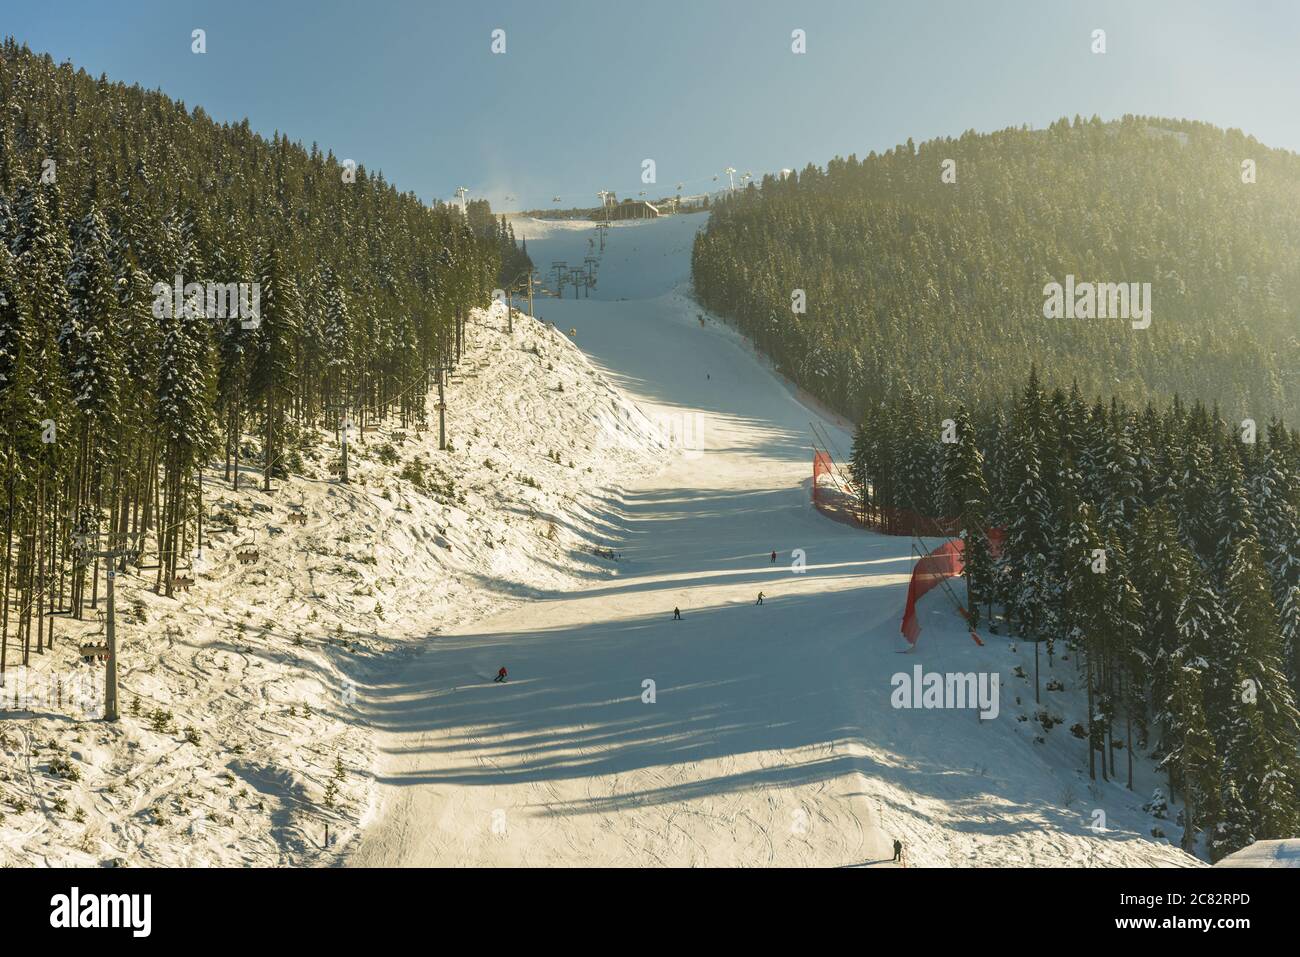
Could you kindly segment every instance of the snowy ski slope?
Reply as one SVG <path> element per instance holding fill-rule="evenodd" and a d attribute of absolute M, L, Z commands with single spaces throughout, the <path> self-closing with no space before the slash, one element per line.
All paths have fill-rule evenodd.
<path fill-rule="evenodd" d="M 362 709 L 378 731 L 378 800 L 348 858 L 357 865 L 860 865 L 889 861 L 894 837 L 904 840 L 907 865 L 1199 865 L 1174 845 L 1181 829 L 1141 809 L 1161 779 L 1139 759 L 1134 789 L 1086 780 L 1084 746 L 1068 729 L 1084 716 L 1073 661 L 1059 659 L 1042 673 L 1064 687 L 1043 693 L 1044 728 L 1034 705 L 1032 648 L 989 634 L 982 649 L 972 642 L 939 589 L 922 600 L 919 649 L 907 655 L 898 630 L 911 565 L 910 540 L 866 534 L 821 518 L 809 506 L 811 410 L 732 331 L 712 319 L 702 326 L 686 294 L 691 241 L 702 215 L 613 226 L 591 299 L 538 299 L 536 313 L 562 330 L 653 420 L 669 424 L 685 441 L 653 476 L 634 481 L 610 501 L 610 534 L 622 554 L 609 578 L 546 590 L 476 624 L 445 628 L 416 655 L 361 688 Z M 892 675 L 917 666 L 937 672 L 995 672 L 1001 681 L 1000 713 L 982 722 L 972 710 L 904 710 L 891 707 Z M 590 225 L 515 219 L 541 272 L 555 259 L 580 264 L 596 234 Z M 822 420 L 842 450 L 850 443 L 841 423 Z M 490 680 L 503 664 L 510 670 L 507 684 Z"/>

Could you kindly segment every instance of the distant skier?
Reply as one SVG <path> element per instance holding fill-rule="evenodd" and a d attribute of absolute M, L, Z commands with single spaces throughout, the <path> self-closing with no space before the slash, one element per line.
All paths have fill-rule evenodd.
<path fill-rule="evenodd" d="M 901 863 L 902 848 L 902 844 L 900 840 L 896 839 L 893 842 L 894 855 L 892 860 Z"/>
<path fill-rule="evenodd" d="M 505 682 L 507 678 L 507 669 L 502 665 L 493 681 L 496 682 Z"/>
<path fill-rule="evenodd" d="M 761 590 L 758 595 L 756 605 L 763 605 L 764 594 Z"/>
<path fill-rule="evenodd" d="M 674 620 L 681 620 L 681 615 L 679 607 L 674 607 Z"/>
<path fill-rule="evenodd" d="M 777 554 L 774 549 L 771 553 L 771 563 L 775 565 L 777 558 Z"/>

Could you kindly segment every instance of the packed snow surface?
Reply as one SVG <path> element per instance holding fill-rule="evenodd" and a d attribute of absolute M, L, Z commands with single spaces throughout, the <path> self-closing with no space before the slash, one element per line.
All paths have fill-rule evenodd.
<path fill-rule="evenodd" d="M 362 707 L 378 733 L 379 802 L 349 857 L 357 865 L 860 865 L 889 861 L 897 837 L 908 865 L 1197 865 L 1171 842 L 1181 831 L 1150 796 L 1162 782 L 1143 758 L 1136 762 L 1134 791 L 1125 788 L 1125 756 L 1117 758 L 1118 783 L 1087 780 L 1085 745 L 1068 730 L 1084 716 L 1074 660 L 1042 661 L 1043 680 L 1060 684 L 1034 705 L 1032 647 L 987 634 L 983 648 L 973 643 L 939 589 L 922 601 L 920 646 L 910 655 L 898 632 L 912 561 L 910 540 L 869 534 L 826 520 L 809 506 L 811 420 L 824 426 L 841 452 L 850 444 L 844 425 L 813 412 L 731 329 L 701 314 L 686 295 L 691 242 L 702 215 L 612 226 L 590 298 L 538 299 L 534 312 L 567 334 L 668 438 L 662 469 L 629 483 L 603 518 L 619 555 L 609 576 L 538 592 L 487 619 L 446 625 L 419 653 L 361 688 Z M 982 721 L 975 711 L 891 707 L 892 677 L 920 665 L 927 672 L 997 674 L 1001 691 L 998 715 Z M 600 251 L 593 225 L 514 220 L 541 272 L 555 259 L 575 264 Z"/>
<path fill-rule="evenodd" d="M 1222 858 L 1217 862 L 1216 867 L 1241 868 L 1293 868 L 1300 867 L 1300 840 L 1294 839 L 1258 841 Z"/>

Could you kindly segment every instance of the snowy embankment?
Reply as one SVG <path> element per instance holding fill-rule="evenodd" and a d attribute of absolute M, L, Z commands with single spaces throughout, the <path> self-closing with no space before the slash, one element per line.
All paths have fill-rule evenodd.
<path fill-rule="evenodd" d="M 264 494 L 256 470 L 245 471 L 237 494 L 216 469 L 204 476 L 205 530 L 201 553 L 193 558 L 193 587 L 171 599 L 153 593 L 156 572 L 132 570 L 116 579 L 122 718 L 114 727 L 87 718 L 70 702 L 30 703 L 32 711 L 0 711 L 0 865 L 266 865 L 328 862 L 343 847 L 373 804 L 374 736 L 357 705 L 357 689 L 374 673 L 391 671 L 429 635 L 495 611 L 539 590 L 563 589 L 609 573 L 607 514 L 622 482 L 655 466 L 659 438 L 645 418 L 595 370 L 562 333 L 520 314 L 510 336 L 502 306 L 472 316 L 468 353 L 447 388 L 449 451 L 439 451 L 436 411 L 428 431 L 402 430 L 394 419 L 351 441 L 348 486 L 329 475 L 339 450 L 330 438 L 303 471 Z M 30 675 L 9 671 L 9 686 L 52 687 L 80 672 L 102 682 L 103 668 L 78 661 L 77 644 L 103 631 L 89 608 L 84 622 L 57 620 L 55 648 L 32 658 Z M 235 553 L 252 544 L 258 560 L 242 565 Z"/>

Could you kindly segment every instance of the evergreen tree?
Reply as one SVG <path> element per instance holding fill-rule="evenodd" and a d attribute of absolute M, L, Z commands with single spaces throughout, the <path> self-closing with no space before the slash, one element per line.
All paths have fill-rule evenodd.
<path fill-rule="evenodd" d="M 1151 699 L 1157 703 L 1156 720 L 1165 737 L 1179 717 L 1166 709 L 1174 697 L 1173 681 L 1189 661 L 1206 652 L 1210 639 L 1207 633 L 1198 630 L 1200 622 L 1195 615 L 1205 613 L 1195 605 L 1188 609 L 1190 617 L 1182 623 L 1188 632 L 1180 628 L 1180 614 L 1190 592 L 1194 558 L 1179 540 L 1176 524 L 1169 508 L 1163 504 L 1141 510 L 1134 525 L 1132 554 L 1136 559 L 1132 566 L 1133 581 L 1141 597 L 1144 613 L 1139 644 L 1142 653 L 1137 677 L 1151 687 Z"/>
<path fill-rule="evenodd" d="M 259 269 L 261 289 L 261 321 L 256 335 L 250 378 L 251 395 L 262 405 L 264 428 L 263 463 L 263 489 L 269 491 L 272 474 L 283 474 L 282 451 L 281 445 L 287 399 L 294 379 L 294 348 L 301 321 L 301 299 L 297 285 L 284 261 L 277 242 L 273 241 L 265 251 Z"/>
<path fill-rule="evenodd" d="M 1167 715 L 1176 716 L 1177 723 L 1169 729 L 1170 745 L 1160 765 L 1168 771 L 1171 784 L 1182 788 L 1184 804 L 1182 848 L 1190 853 L 1194 850 L 1196 834 L 1202 831 L 1213 833 L 1218 825 L 1218 807 L 1220 790 L 1222 785 L 1215 743 L 1206 722 L 1201 691 L 1201 670 L 1191 666 L 1180 666 L 1174 674 L 1171 693 L 1163 709 Z"/>
<path fill-rule="evenodd" d="M 987 534 L 989 490 L 983 472 L 983 457 L 976 443 L 975 433 L 967 410 L 962 406 L 955 419 L 957 441 L 948 445 L 943 478 L 943 485 L 948 513 L 956 517 L 963 546 L 964 572 L 969 610 L 969 622 L 972 629 L 977 628 L 979 621 L 978 603 L 982 601 L 991 602 L 992 559 Z"/>
<path fill-rule="evenodd" d="M 1230 626 L 1225 656 L 1234 668 L 1238 693 L 1230 696 L 1225 751 L 1225 771 L 1238 785 L 1243 803 L 1250 816 L 1251 831 L 1259 838 L 1291 837 L 1300 825 L 1300 809 L 1296 807 L 1297 747 L 1300 742 L 1300 717 L 1281 663 L 1281 637 L 1269 593 L 1269 586 L 1257 542 L 1251 537 L 1239 542 L 1228 565 L 1225 596 Z"/>

